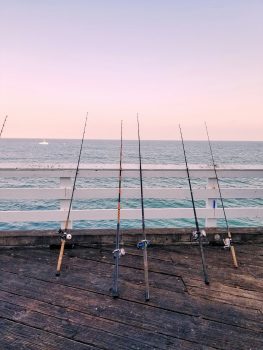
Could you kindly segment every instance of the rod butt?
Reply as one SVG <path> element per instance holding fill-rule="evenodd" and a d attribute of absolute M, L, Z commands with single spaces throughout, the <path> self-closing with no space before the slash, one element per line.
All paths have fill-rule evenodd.
<path fill-rule="evenodd" d="M 119 298 L 119 292 L 120 291 L 116 290 L 111 289 L 110 292 L 111 290 L 111 296 L 115 299 Z"/>
<path fill-rule="evenodd" d="M 150 299 L 150 296 L 148 290 L 145 294 L 145 300 L 147 303 Z"/>

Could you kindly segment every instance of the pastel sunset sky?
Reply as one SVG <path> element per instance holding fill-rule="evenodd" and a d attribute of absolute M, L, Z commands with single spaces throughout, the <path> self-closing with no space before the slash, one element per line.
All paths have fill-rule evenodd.
<path fill-rule="evenodd" d="M 118 139 L 120 132 L 120 119 L 124 124 L 124 139 L 136 139 L 136 112 L 140 115 L 142 139 L 179 140 L 178 123 L 182 125 L 185 139 L 206 140 L 204 121 L 208 124 L 211 139 L 224 140 L 262 140 L 263 120 L 263 0 L 257 0 L 61 0 L 0 0 L 0 125 L 6 114 L 10 116 L 2 137 L 41 138 L 81 138 L 86 111 L 90 111 L 86 138 L 105 139 Z"/>

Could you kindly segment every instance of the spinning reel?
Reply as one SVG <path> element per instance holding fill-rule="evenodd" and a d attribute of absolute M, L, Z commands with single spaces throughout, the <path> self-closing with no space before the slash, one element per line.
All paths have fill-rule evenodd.
<path fill-rule="evenodd" d="M 199 238 L 199 235 L 202 239 L 202 237 L 206 237 L 206 233 L 205 230 L 201 230 L 200 232 L 196 231 L 195 230 L 192 234 L 192 240 L 195 241 Z"/>
<path fill-rule="evenodd" d="M 227 237 L 228 238 L 223 239 L 224 244 L 224 248 L 227 249 L 229 249 L 231 247 L 232 243 L 232 239 Z"/>
<path fill-rule="evenodd" d="M 143 249 L 147 248 L 150 244 L 150 241 L 145 239 L 146 240 L 143 240 L 137 243 L 137 248 L 139 249 Z"/>
<path fill-rule="evenodd" d="M 113 252 L 114 258 L 120 257 L 125 255 L 126 253 L 124 248 L 119 248 L 121 249 L 115 249 Z"/>
<path fill-rule="evenodd" d="M 68 241 L 72 239 L 72 235 L 71 234 L 66 232 L 66 231 L 61 230 L 63 229 L 59 229 L 58 234 L 59 234 L 61 239 L 63 240 L 67 240 Z"/>

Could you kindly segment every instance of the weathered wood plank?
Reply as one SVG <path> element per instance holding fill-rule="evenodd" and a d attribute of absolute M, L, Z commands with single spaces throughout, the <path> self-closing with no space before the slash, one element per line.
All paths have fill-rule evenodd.
<path fill-rule="evenodd" d="M 6 319 L 0 318 L 0 333 L 1 337 L 0 342 L 1 349 L 6 350 L 9 348 L 13 350 L 29 349 L 36 350 L 38 349 L 43 350 L 63 350 L 67 349 L 76 350 L 94 350 L 99 348 L 95 347 L 86 344 L 82 344 L 76 341 L 67 339 L 60 336 L 51 334 L 48 332 L 32 327 L 27 326 L 20 323 L 14 322 Z"/>
<path fill-rule="evenodd" d="M 99 269 L 97 268 L 94 274 L 90 273 L 83 277 L 83 274 L 86 268 L 85 266 L 72 268 L 58 280 L 55 282 L 81 288 L 91 291 L 106 294 L 104 295 L 109 295 L 109 289 L 112 283 L 111 271 L 105 273 L 105 268 L 101 265 Z M 174 291 L 170 291 L 154 286 L 154 281 L 151 280 L 152 292 L 152 298 L 151 303 L 167 309 L 176 310 L 183 313 L 190 313 L 199 315 L 201 309 L 202 301 L 199 300 L 195 303 L 199 305 L 194 307 L 194 298 L 189 299 L 188 294 L 182 294 L 183 290 L 178 293 L 174 294 Z M 143 285 L 140 280 L 135 281 L 131 279 L 135 276 L 134 271 L 128 271 L 127 269 L 123 271 L 125 275 L 120 280 L 120 286 L 123 290 L 122 296 L 123 298 L 140 302 L 142 301 L 143 289 Z M 45 267 L 34 264 L 38 271 L 37 272 L 30 270 L 30 266 L 18 260 L 16 268 L 9 268 L 5 261 L 6 267 L 2 268 L 2 270 L 15 272 L 18 267 L 20 275 L 23 275 L 31 277 L 40 278 L 46 281 L 54 282 L 54 278 L 44 271 Z M 92 269 L 92 265 L 88 267 Z M 128 290 L 132 290 L 130 294 Z M 163 298 L 165 294 L 167 298 Z M 216 310 L 217 305 L 215 307 Z"/>
<path fill-rule="evenodd" d="M 263 295 L 263 280 L 254 277 L 254 275 L 248 276 L 247 268 L 240 268 L 237 270 L 233 269 L 232 266 L 223 267 L 221 269 L 212 265 L 211 266 L 209 271 L 212 278 L 209 290 L 213 291 L 213 295 L 219 300 L 217 292 L 225 293 L 225 299 L 221 293 L 221 299 L 227 302 L 234 303 L 238 296 L 239 297 L 238 301 L 238 305 L 242 305 L 249 308 L 247 301 L 251 300 L 251 307 L 257 307 L 262 309 Z M 198 279 L 200 272 L 199 270 L 197 276 L 191 269 L 192 265 L 197 266 L 198 262 L 200 265 L 200 257 L 198 256 L 196 260 L 192 264 L 192 256 L 188 255 L 185 264 L 186 274 L 181 274 L 181 269 L 177 267 L 182 265 L 182 259 L 174 266 L 174 270 L 166 269 L 167 274 L 168 273 L 174 274 L 174 278 L 164 273 L 164 270 L 161 270 L 164 274 L 151 273 L 153 275 L 162 276 L 164 282 L 161 288 L 168 289 L 176 290 L 176 284 L 174 289 L 172 283 L 175 283 L 178 279 L 177 275 L 181 275 L 184 282 L 187 287 L 200 287 L 204 295 L 206 295 L 207 288 L 205 287 L 201 275 Z M 253 304 L 253 300 L 262 302 L 259 305 Z M 132 266 L 128 263 L 123 259 L 123 263 L 126 266 Z M 153 269 L 153 263 L 150 259 L 150 269 Z M 77 260 L 73 259 L 72 264 L 76 264 Z M 69 252 L 70 256 L 75 253 Z M 170 280 L 171 286 L 167 285 Z M 245 270 L 246 274 L 244 277 L 244 271 Z M 104 255 L 104 261 L 106 260 Z M 255 274 L 256 269 L 254 271 Z"/>
<path fill-rule="evenodd" d="M 55 317 L 61 320 L 61 322 L 70 322 L 93 329 L 93 331 L 101 336 L 101 332 L 99 330 L 107 331 L 109 334 L 118 335 L 124 338 L 126 341 L 125 350 L 128 343 L 130 347 L 137 342 L 135 348 L 138 349 L 149 346 L 152 349 L 156 348 L 161 349 L 177 349 L 188 350 L 192 349 L 193 344 L 189 342 L 148 331 L 137 327 L 89 315 L 89 314 L 74 310 L 70 308 L 64 308 L 59 306 L 51 305 L 42 301 L 37 300 L 6 292 L 0 291 L 0 299 L 7 302 L 11 300 L 17 305 L 22 306 L 32 311 L 33 310 L 42 314 Z M 115 343 L 107 345 L 106 348 L 109 349 L 113 346 L 119 348 L 119 345 Z M 195 344 L 196 349 L 202 348 L 196 344 Z M 207 347 L 203 348 L 208 350 L 213 348 Z M 89 341 L 91 344 L 91 340 L 89 337 Z"/>
<path fill-rule="evenodd" d="M 185 286 L 180 284 L 180 288 L 172 290 L 172 284 L 176 285 L 181 280 L 163 275 L 150 273 L 150 283 L 152 291 L 152 296 L 150 304 L 169 310 L 200 316 L 230 324 L 253 329 L 263 331 L 263 324 L 257 322 L 261 320 L 258 310 L 262 309 L 263 303 L 259 300 L 245 297 L 239 308 L 223 304 L 227 301 L 232 305 L 232 299 L 237 297 L 227 293 L 224 300 L 220 295 L 224 295 L 224 293 L 217 291 L 218 285 L 210 292 L 210 288 L 203 288 L 204 292 L 194 293 L 192 286 L 185 294 Z M 106 271 L 104 264 L 91 261 L 88 262 L 89 274 L 86 273 L 87 267 L 86 262 L 74 257 L 71 262 L 73 266 L 56 282 L 75 287 L 77 287 L 104 294 L 109 296 L 109 291 L 112 281 L 112 269 Z M 126 268 L 121 271 L 120 285 L 122 289 L 122 298 L 132 300 L 136 302 L 141 302 L 144 288 L 139 276 L 130 269 Z M 9 267 L 8 260 L 3 260 L 6 267 L 2 269 L 15 272 L 18 268 L 21 275 L 24 275 L 42 279 L 46 281 L 54 282 L 54 277 L 48 272 L 46 267 L 41 263 L 35 262 L 33 267 L 22 259 L 16 257 L 16 268 Z M 159 276 L 170 278 L 168 289 L 157 282 Z M 207 302 L 199 298 L 192 297 L 191 295 L 199 295 L 203 295 L 207 298 L 214 295 L 217 302 Z M 220 306 L 221 313 L 218 316 L 219 300 L 223 302 Z M 242 308 L 251 309 L 251 312 L 242 310 Z M 201 288 L 205 287 L 202 282 Z M 200 286 L 196 283 L 196 287 Z"/>
<path fill-rule="evenodd" d="M 122 310 L 122 314 L 117 316 L 116 314 L 116 317 L 122 318 L 122 322 L 124 322 L 123 316 L 126 312 L 126 316 L 125 320 L 126 320 L 128 316 L 130 322 L 135 322 L 134 318 L 136 314 L 137 322 L 139 322 L 137 313 L 139 313 L 138 306 L 140 310 L 142 308 L 144 309 L 143 311 L 144 315 L 151 314 L 150 318 L 147 317 L 148 321 L 151 325 L 152 326 L 157 326 L 156 322 L 157 321 L 152 319 L 153 315 L 152 314 L 153 310 L 148 308 L 150 307 L 149 306 L 141 305 L 137 305 L 133 303 L 131 304 L 126 301 L 125 301 L 121 308 Z M 173 318 L 174 319 L 172 323 L 176 323 L 179 328 L 179 323 L 182 327 L 183 325 L 187 328 L 186 329 L 193 326 L 188 325 L 190 321 L 190 325 L 193 321 L 191 317 L 185 315 L 177 314 L 175 319 Z M 166 324 L 166 328 L 169 324 L 169 327 L 171 327 L 171 321 L 170 316 L 171 318 L 170 312 L 167 312 L 167 311 L 160 308 L 159 312 L 158 312 L 160 317 L 160 313 L 163 314 L 164 319 L 163 320 Z M 234 329 L 236 328 L 234 327 L 223 324 L 217 324 L 216 328 L 218 332 L 220 328 L 220 332 L 224 331 L 225 332 L 231 328 L 232 333 L 235 333 Z M 101 312 L 103 309 L 103 313 L 106 313 L 106 317 L 112 317 L 112 312 L 110 315 L 107 311 L 107 307 L 103 306 L 101 310 L 101 303 L 103 304 L 108 303 L 108 298 L 105 299 L 101 300 L 100 306 L 100 310 Z M 30 284 L 32 291 L 32 286 L 35 285 L 36 292 L 39 289 L 38 284 L 43 285 L 43 281 L 35 281 L 31 279 L 26 278 Z M 205 323 L 207 328 L 211 328 L 211 323 L 206 320 L 201 319 L 201 321 L 198 316 L 198 319 L 200 323 L 200 324 Z M 53 295 L 59 286 L 61 289 L 61 286 L 53 285 L 49 285 L 50 292 L 51 290 Z M 74 288 L 73 290 L 75 294 L 83 293 L 87 293 L 87 291 L 85 291 Z M 18 287 L 21 293 L 22 290 L 24 293 L 24 283 L 22 283 L 22 287 L 16 284 L 16 291 Z M 216 337 L 220 337 L 219 334 L 216 336 L 215 330 L 213 328 L 213 332 L 209 335 L 213 334 L 212 338 Z M 136 312 L 135 310 L 135 315 L 133 311 L 133 316 L 132 318 L 130 312 L 131 312 L 130 308 L 138 311 Z M 205 344 L 212 346 L 216 344 L 219 340 L 217 338 L 216 343 L 212 341 L 212 344 Z M 94 295 L 90 294 L 88 298 L 87 296 L 85 297 L 89 299 L 92 298 L 94 299 Z M 253 333 L 253 337 L 256 342 L 257 335 L 256 337 L 256 333 Z M 103 297 L 100 295 L 96 295 L 96 299 L 101 298 Z M 130 306 L 127 311 L 127 303 L 131 305 Z M 240 332 L 236 330 L 236 337 L 239 333 Z M 77 295 L 70 295 L 71 298 L 76 296 Z M 175 322 L 177 318 L 181 319 L 176 322 Z M 185 328 L 184 328 L 180 330 L 184 333 L 183 329 L 185 330 Z M 80 300 L 80 298 L 79 297 L 78 300 L 78 304 Z M 192 339 L 192 341 L 197 341 L 197 340 Z M 198 341 L 201 341 L 200 338 Z M 119 300 L 119 302 L 123 302 L 121 301 Z M 111 312 L 113 311 L 111 308 Z M 115 314 L 116 310 L 114 310 Z M 159 321 L 158 319 L 158 323 L 159 325 Z M 210 339 L 211 343 L 212 339 Z M 68 291 L 67 296 L 69 293 Z M 195 324 L 194 329 L 196 326 Z M 37 294 L 37 292 L 34 293 Z M 197 334 L 194 335 L 197 336 Z M 247 336 L 247 331 L 246 334 Z"/>
<path fill-rule="evenodd" d="M 63 319 L 56 317 L 50 316 L 45 313 L 33 311 L 33 307 L 29 305 L 29 308 L 15 304 L 13 299 L 12 302 L 6 302 L 2 301 L 0 305 L 0 316 L 12 321 L 20 323 L 28 326 L 47 331 L 49 334 L 56 335 L 79 342 L 92 345 L 99 348 L 113 350 L 117 348 L 125 350 L 129 346 L 130 348 L 150 350 L 151 349 L 161 349 L 157 346 L 144 344 L 135 340 L 130 337 L 126 337 L 119 335 L 114 335 L 106 331 L 97 329 L 83 325 L 79 322 L 74 322 L 68 319 Z M 68 313 L 68 317 L 70 317 L 70 313 Z"/>
<path fill-rule="evenodd" d="M 59 285 L 50 284 L 26 278 L 18 280 L 17 278 L 11 282 L 11 275 L 5 277 L 6 282 L 1 288 L 7 288 L 12 291 L 34 299 L 39 298 L 53 304 L 71 308 L 100 317 L 117 321 L 121 323 L 130 324 L 142 328 L 154 331 L 154 332 L 180 338 L 180 333 L 183 338 L 189 338 L 188 333 L 195 332 L 188 340 L 198 344 L 197 338 L 201 338 L 197 330 L 197 324 L 192 321 L 190 316 L 184 323 L 180 314 L 179 319 L 171 313 L 160 309 L 158 312 L 158 317 L 156 320 L 156 310 L 146 305 L 141 305 L 117 299 L 112 306 L 112 298 L 107 297 L 74 288 L 67 287 Z M 189 331 L 192 326 L 194 331 Z M 210 339 L 209 343 L 214 343 Z M 41 295 L 38 294 L 41 289 Z M 160 326 L 164 324 L 163 328 Z M 62 292 L 63 298 L 61 297 Z"/>
<path fill-rule="evenodd" d="M 63 263 L 63 273 L 58 280 L 54 275 L 57 256 L 57 251 L 39 250 L 0 250 L 0 316 L 10 325 L 15 324 L 18 330 L 13 340 L 3 335 L 3 343 L 13 349 L 17 346 L 16 339 L 23 346 L 21 326 L 28 330 L 35 329 L 48 339 L 40 343 L 47 344 L 47 349 L 54 349 L 52 337 L 58 337 L 60 342 L 72 341 L 75 346 L 88 346 L 107 349 L 116 348 L 125 349 L 126 342 L 132 339 L 128 348 L 147 349 L 222 349 L 227 350 L 240 349 L 263 349 L 263 329 L 261 280 L 253 275 L 245 264 L 245 258 L 249 250 L 242 248 L 244 263 L 237 271 L 229 267 L 227 262 L 221 259 L 225 251 L 207 247 L 210 254 L 207 263 L 211 264 L 220 258 L 220 263 L 210 266 L 211 284 L 208 288 L 204 286 L 199 268 L 200 260 L 198 247 L 169 247 L 165 249 L 158 247 L 153 247 L 149 255 L 151 290 L 151 301 L 146 305 L 143 300 L 144 285 L 141 252 L 129 246 L 126 256 L 121 259 L 121 296 L 117 301 L 111 298 L 108 290 L 112 281 L 113 256 L 110 248 L 96 249 L 92 248 L 76 249 L 66 252 Z M 254 252 L 261 257 L 261 249 L 257 247 Z M 34 335 L 29 341 L 28 350 L 34 342 Z"/>
<path fill-rule="evenodd" d="M 252 291 L 263 292 L 263 280 L 256 278 L 252 275 L 247 275 L 247 270 L 242 269 L 242 265 L 239 269 L 234 269 L 228 255 L 229 263 L 225 265 L 220 269 L 216 264 L 220 251 L 214 250 L 212 254 L 207 251 L 206 256 L 216 256 L 212 260 L 208 261 L 208 271 L 211 281 L 218 281 L 222 280 L 225 285 L 241 288 Z M 188 251 L 188 255 L 183 259 L 181 255 L 179 260 L 177 254 L 170 253 L 170 256 L 173 261 L 173 265 L 168 261 L 156 261 L 156 259 L 151 259 L 149 262 L 149 267 L 150 271 L 179 276 L 187 275 L 192 278 L 201 281 L 203 280 L 201 264 L 198 247 L 193 247 L 191 248 L 196 251 L 192 256 L 192 251 Z M 138 269 L 142 269 L 142 259 L 137 255 L 126 254 L 125 258 L 120 260 L 120 265 L 123 266 L 132 267 Z M 86 258 L 111 264 L 112 262 L 112 255 L 110 250 L 102 250 L 100 254 L 89 253 Z M 69 255 L 74 256 L 74 251 L 70 251 Z M 207 246 L 205 250 L 209 250 Z M 81 256 L 84 258 L 83 253 Z"/>
<path fill-rule="evenodd" d="M 202 279 L 202 275 L 198 280 L 195 273 L 191 273 L 192 270 L 187 268 L 187 273 L 180 278 L 180 270 L 178 274 L 178 266 L 173 267 L 173 264 L 167 268 L 167 262 L 165 266 L 166 270 L 162 269 L 160 273 L 150 272 L 150 282 L 153 287 L 176 291 L 184 292 L 186 283 L 190 287 L 198 287 L 202 289 L 200 293 L 206 295 L 206 287 L 205 289 Z M 233 278 L 236 285 L 236 280 L 240 279 L 240 274 L 237 274 L 237 271 L 230 268 L 230 275 L 233 274 L 232 285 L 228 286 L 229 276 L 224 276 L 229 274 L 224 268 L 221 273 L 217 273 L 221 279 L 214 279 L 210 286 L 210 290 L 217 291 L 218 289 L 222 293 L 226 293 L 225 303 L 226 302 L 235 304 L 235 300 L 238 296 L 245 299 L 239 299 L 239 304 L 243 300 L 243 306 L 248 307 L 250 306 L 247 302 L 248 297 L 257 301 L 263 301 L 263 293 L 245 289 L 233 285 Z M 100 257 L 101 258 L 97 261 L 88 260 L 87 262 L 78 260 L 79 259 L 72 250 L 67 254 L 75 256 L 69 260 L 67 256 L 65 256 L 64 261 L 65 267 L 78 269 L 82 270 L 86 262 L 92 271 L 99 276 L 100 271 L 105 270 L 104 266 L 99 268 L 100 265 L 96 262 L 104 263 L 109 260 L 109 272 L 112 266 L 113 262 L 111 253 L 107 260 L 104 252 L 100 253 L 96 250 Z M 138 260 L 136 261 L 137 267 L 139 264 L 138 272 L 134 273 L 134 265 L 127 264 L 122 267 L 122 273 L 121 277 L 125 280 L 129 280 L 130 282 L 139 284 L 142 283 L 142 273 L 141 258 L 138 265 Z M 81 257 L 90 256 L 90 250 L 78 250 L 76 254 Z M 250 290 L 255 282 L 258 286 L 263 286 L 257 279 L 253 278 L 249 283 Z M 35 254 L 35 258 L 40 258 L 44 252 L 38 251 L 31 254 L 31 260 Z M 46 261 L 51 267 L 56 265 L 56 254 L 54 254 L 52 262 L 47 260 Z M 125 260 L 127 263 L 127 258 L 126 255 L 123 259 L 123 265 Z M 262 306 L 252 305 L 252 307 L 260 308 Z M 131 266 L 133 270 L 129 273 L 129 267 Z M 22 257 L 26 258 L 27 255 L 22 253 Z M 152 261 L 150 261 L 150 268 L 152 268 Z M 23 262 L 21 262 L 21 268 L 23 268 Z M 162 264 L 158 264 L 158 268 L 160 268 Z M 110 271 L 108 277 L 112 276 Z M 124 267 L 128 265 L 128 270 Z M 232 301 L 228 298 L 232 296 Z M 200 263 L 200 259 L 198 256 L 198 260 Z M 201 274 L 199 270 L 197 274 Z M 185 284 L 182 283 L 183 280 Z M 215 297 L 217 296 L 215 292 Z"/>

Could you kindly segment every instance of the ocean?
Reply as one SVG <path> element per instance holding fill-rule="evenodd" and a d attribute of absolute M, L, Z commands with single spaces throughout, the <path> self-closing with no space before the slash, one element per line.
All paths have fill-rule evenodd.
<path fill-rule="evenodd" d="M 48 140 L 49 145 L 40 145 L 38 139 L 1 139 L 0 164 L 21 164 L 29 166 L 55 165 L 66 164 L 76 166 L 80 147 L 80 140 Z M 263 142 L 223 141 L 211 141 L 216 165 L 240 165 L 247 166 L 263 164 Z M 141 141 L 142 164 L 184 164 L 182 146 L 180 141 Z M 119 164 L 119 154 L 120 140 L 85 140 L 80 164 Z M 186 152 L 189 165 L 193 164 L 212 165 L 208 141 L 185 141 Z M 24 210 L 59 209 L 59 201 L 17 201 L 1 200 L 0 205 L 0 210 Z M 54 187 L 58 185 L 58 180 L 53 179 L 4 178 L 0 180 L 0 187 Z M 59 223 L 50 222 L 40 223 L 3 223 L 0 218 L 0 230 L 29 229 L 59 229 Z M 116 200 L 111 199 L 82 201 L 76 199 L 73 203 L 73 209 L 100 208 L 117 208 L 117 197 Z M 263 178 L 237 179 L 224 179 L 220 180 L 221 187 L 261 187 L 263 183 Z M 123 164 L 138 164 L 138 141 L 123 141 Z M 187 179 L 169 179 L 144 179 L 144 187 L 187 187 Z M 183 219 L 179 220 L 146 220 L 146 227 L 184 227 L 194 226 L 193 220 Z M 77 187 L 118 187 L 118 179 L 114 178 L 104 179 L 84 179 L 78 178 Z M 157 208 L 168 207 L 191 207 L 191 201 L 145 199 L 145 207 Z M 80 221 L 74 223 L 74 228 L 116 228 L 116 221 Z M 263 206 L 263 200 L 259 198 L 254 200 L 242 199 L 230 199 L 223 201 L 226 207 Z M 262 222 L 258 220 L 236 219 L 228 221 L 231 227 L 262 226 Z M 140 208 L 140 199 L 122 200 L 122 208 Z M 137 220 L 121 220 L 121 228 L 138 228 L 142 224 Z M 139 187 L 139 179 L 125 179 L 122 187 Z M 204 186 L 204 180 L 198 179 L 192 179 L 193 187 Z M 196 201 L 196 207 L 205 207 L 205 201 Z M 218 226 L 224 226 L 224 221 L 219 219 Z M 200 219 L 200 226 L 204 225 L 204 221 Z"/>

